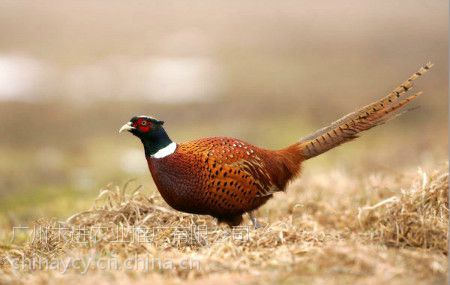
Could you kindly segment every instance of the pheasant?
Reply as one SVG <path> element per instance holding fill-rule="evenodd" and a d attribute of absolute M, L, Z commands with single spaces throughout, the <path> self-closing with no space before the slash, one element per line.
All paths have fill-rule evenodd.
<path fill-rule="evenodd" d="M 232 227 L 242 223 L 244 213 L 248 213 L 255 228 L 260 226 L 252 212 L 267 202 L 276 192 L 285 191 L 287 184 L 300 174 L 301 163 L 353 139 L 357 138 L 359 133 L 384 123 L 402 113 L 396 112 L 419 96 L 421 92 L 408 96 L 404 96 L 413 85 L 413 81 L 428 71 L 433 65 L 428 63 L 385 97 L 343 117 L 293 144 L 280 150 L 269 150 L 258 147 L 238 139 L 227 137 L 211 137 L 177 144 L 171 140 L 163 127 L 164 122 L 149 116 L 136 116 L 120 128 L 119 133 L 127 131 L 140 139 L 143 145 L 148 166 L 154 181 L 162 197 L 170 206 L 179 211 L 195 214 L 213 216 L 221 223 L 225 223 Z"/>

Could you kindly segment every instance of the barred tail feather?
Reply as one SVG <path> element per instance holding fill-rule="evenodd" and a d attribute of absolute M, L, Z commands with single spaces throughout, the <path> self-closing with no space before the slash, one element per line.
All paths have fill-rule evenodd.
<path fill-rule="evenodd" d="M 358 133 L 365 131 L 383 123 L 397 116 L 402 113 L 396 112 L 419 96 L 421 92 L 406 97 L 406 93 L 412 88 L 414 81 L 428 71 L 434 64 L 428 63 L 385 97 L 341 118 L 329 125 L 300 140 L 299 144 L 300 150 L 304 160 L 314 157 L 342 144 L 358 137 Z"/>

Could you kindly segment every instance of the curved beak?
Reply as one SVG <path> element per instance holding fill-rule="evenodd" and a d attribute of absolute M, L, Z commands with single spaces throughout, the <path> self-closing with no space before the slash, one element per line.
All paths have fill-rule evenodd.
<path fill-rule="evenodd" d="M 130 122 L 128 122 L 119 129 L 119 133 L 122 133 L 124 131 L 129 131 L 135 129 L 132 125 L 132 123 Z"/>

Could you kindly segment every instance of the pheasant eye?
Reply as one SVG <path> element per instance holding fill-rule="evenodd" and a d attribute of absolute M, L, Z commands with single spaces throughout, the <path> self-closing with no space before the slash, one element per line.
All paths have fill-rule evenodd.
<path fill-rule="evenodd" d="M 143 120 L 141 123 L 142 126 L 146 126 L 147 125 L 147 121 Z"/>

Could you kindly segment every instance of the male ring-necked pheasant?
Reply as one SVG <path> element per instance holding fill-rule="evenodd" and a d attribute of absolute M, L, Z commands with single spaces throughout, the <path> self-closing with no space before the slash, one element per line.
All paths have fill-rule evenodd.
<path fill-rule="evenodd" d="M 300 174 L 301 162 L 316 156 L 357 137 L 359 133 L 381 124 L 399 114 L 397 111 L 421 94 L 419 93 L 409 96 L 405 96 L 415 80 L 431 68 L 432 64 L 427 64 L 385 97 L 345 116 L 282 150 L 269 150 L 258 147 L 238 139 L 226 137 L 211 137 L 177 144 L 170 139 L 163 127 L 163 121 L 147 116 L 135 116 L 126 124 L 120 128 L 119 132 L 128 131 L 139 138 L 143 143 L 146 157 L 151 174 L 160 193 L 166 202 L 176 210 L 196 214 L 210 215 L 231 226 L 239 225 L 242 221 L 242 214 L 248 213 L 255 227 L 259 226 L 251 212 L 269 200 L 274 193 L 285 190 L 287 183 Z"/>

